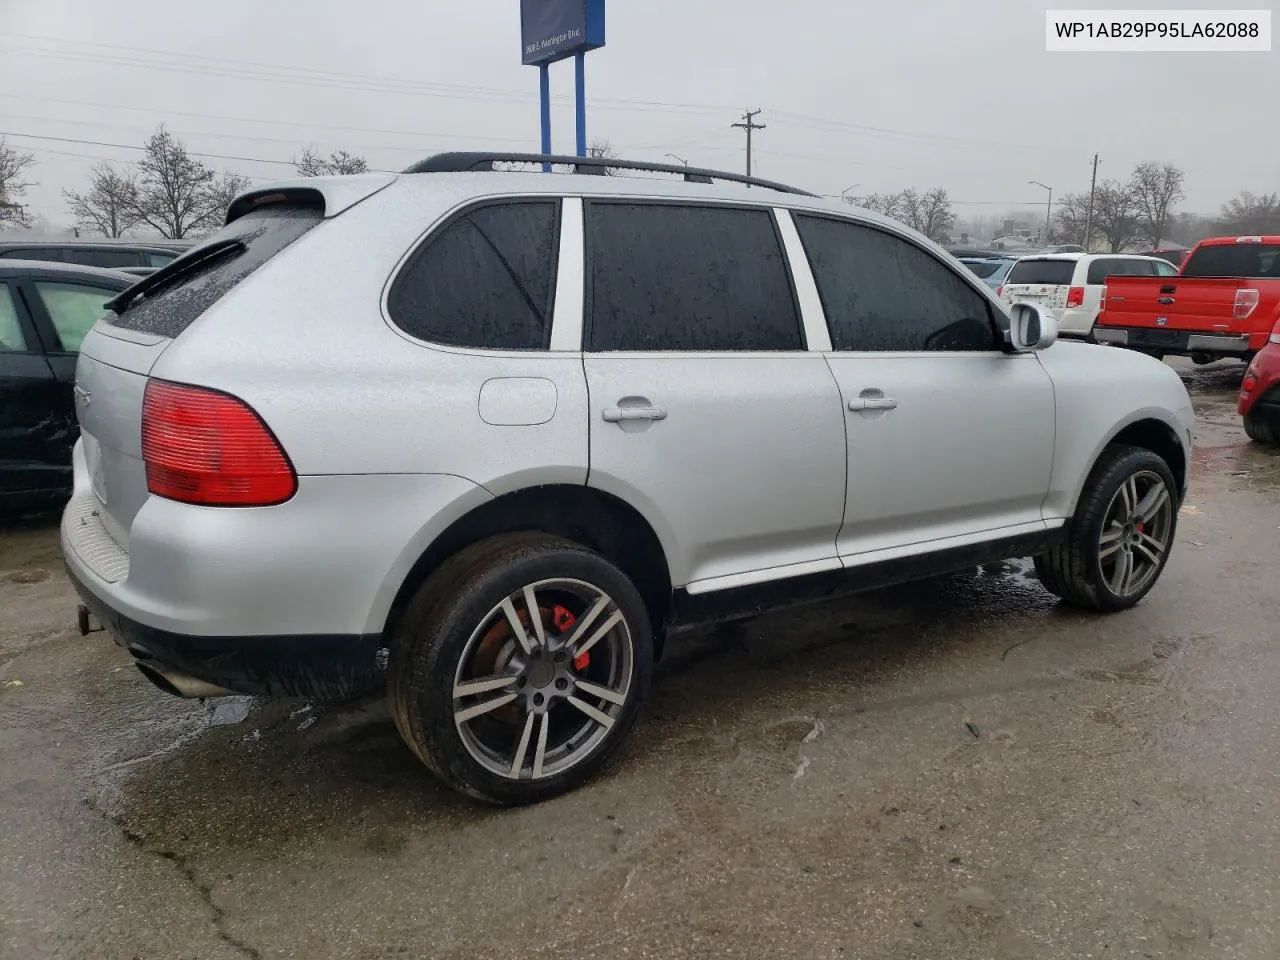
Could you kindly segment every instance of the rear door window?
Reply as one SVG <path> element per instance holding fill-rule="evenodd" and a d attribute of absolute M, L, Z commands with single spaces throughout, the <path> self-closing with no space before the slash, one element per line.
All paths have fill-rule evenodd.
<path fill-rule="evenodd" d="M 850 351 L 990 351 L 997 347 L 989 301 L 934 255 L 897 236 L 874 227 L 823 217 L 796 215 L 795 222 L 809 260 L 827 319 L 834 349 Z"/>
<path fill-rule="evenodd" d="M 0 283 L 0 351 L 23 352 L 27 351 L 28 347 L 17 312 L 17 308 L 11 291 L 7 284 Z"/>
<path fill-rule="evenodd" d="M 1104 258 L 1092 262 L 1088 268 L 1086 283 L 1090 285 L 1099 285 L 1104 284 L 1108 276 L 1149 275 L 1145 268 L 1141 269 L 1135 269 L 1135 265 L 1140 265 L 1141 261 L 1133 261 L 1116 258 Z"/>
<path fill-rule="evenodd" d="M 439 344 L 479 349 L 536 350 L 549 348 L 558 252 L 559 202 L 539 200 L 495 203 L 470 209 L 426 240 L 410 259 L 394 283 L 388 299 L 389 316 L 398 327 L 416 338 Z"/>
<path fill-rule="evenodd" d="M 587 348 L 592 351 L 800 351 L 805 347 L 788 270 L 770 209 L 662 203 L 593 202 L 587 205 L 586 224 L 588 289 Z"/>
<path fill-rule="evenodd" d="M 252 210 L 224 227 L 201 244 L 145 280 L 159 283 L 128 304 L 122 313 L 112 319 L 113 326 L 168 337 L 177 337 L 221 297 L 274 256 L 319 224 L 324 217 L 323 200 L 316 194 L 314 200 L 295 200 L 268 204 Z M 200 250 L 220 241 L 238 241 L 235 245 L 211 256 L 204 262 L 188 267 L 198 256 Z"/>
<path fill-rule="evenodd" d="M 62 352 L 77 353 L 85 336 L 96 321 L 106 313 L 105 303 L 116 296 L 120 291 L 77 284 L 36 280 L 33 284 L 52 322 Z"/>
<path fill-rule="evenodd" d="M 1015 263 L 1006 281 L 1009 284 L 1071 285 L 1076 265 L 1076 260 L 1034 259 L 1023 259 Z"/>
<path fill-rule="evenodd" d="M 962 261 L 971 272 L 981 279 L 985 279 L 989 278 L 995 274 L 1000 266 L 1000 262 L 982 261 Z"/>
<path fill-rule="evenodd" d="M 143 254 L 145 261 L 145 266 L 157 268 L 162 267 L 173 261 L 177 257 L 177 253 L 160 253 L 152 251 L 148 251 Z"/>

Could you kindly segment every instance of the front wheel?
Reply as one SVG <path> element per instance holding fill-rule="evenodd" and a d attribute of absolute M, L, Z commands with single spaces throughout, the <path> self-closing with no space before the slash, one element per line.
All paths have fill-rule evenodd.
<path fill-rule="evenodd" d="M 531 803 L 564 793 L 585 781 L 621 744 L 635 721 L 647 693 L 653 661 L 651 625 L 643 601 L 629 579 L 604 557 L 570 542 L 538 533 L 495 537 L 464 550 L 433 574 L 410 602 L 393 639 L 389 683 L 392 711 L 402 737 L 428 767 L 455 789 L 487 801 L 507 805 Z"/>
<path fill-rule="evenodd" d="M 1101 611 L 1116 611 L 1134 606 L 1155 585 L 1167 561 L 1176 530 L 1178 500 L 1176 483 L 1166 462 L 1150 450 L 1124 445 L 1114 445 L 1106 449 L 1087 480 L 1074 516 L 1068 522 L 1065 540 L 1048 553 L 1035 558 L 1036 572 L 1046 588 L 1071 604 Z"/>

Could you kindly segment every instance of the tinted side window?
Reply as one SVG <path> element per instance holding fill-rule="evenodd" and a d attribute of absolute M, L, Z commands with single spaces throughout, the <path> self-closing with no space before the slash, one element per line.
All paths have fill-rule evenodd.
<path fill-rule="evenodd" d="M 796 216 L 796 224 L 812 268 L 830 328 L 833 347 L 837 350 L 878 351 L 987 351 L 997 348 L 988 301 L 936 258 L 908 242 L 879 229 L 821 217 Z"/>
<path fill-rule="evenodd" d="M 16 305 L 7 284 L 0 283 L 0 351 L 27 351 L 27 345 L 17 313 Z"/>
<path fill-rule="evenodd" d="M 587 349 L 596 351 L 792 351 L 805 349 L 789 276 L 770 210 L 670 204 L 593 203 L 587 206 L 586 229 L 589 306 Z"/>
<path fill-rule="evenodd" d="M 140 265 L 140 258 L 137 252 L 126 249 L 74 248 L 68 252 L 67 259 L 71 262 L 84 265 L 105 268 L 111 268 Z"/>
<path fill-rule="evenodd" d="M 503 202 L 472 209 L 429 238 L 404 268 L 391 291 L 388 306 L 392 320 L 408 334 L 434 343 L 473 348 L 535 350 L 548 348 L 558 254 L 558 201 Z"/>
<path fill-rule="evenodd" d="M 93 325 L 105 312 L 104 304 L 120 292 L 78 284 L 36 281 L 35 287 L 48 313 L 59 339 L 61 349 L 66 352 L 78 352 L 83 340 Z"/>
<path fill-rule="evenodd" d="M 64 262 L 64 250 L 54 247 L 46 248 L 17 248 L 0 251 L 0 257 L 5 258 L 51 262 Z"/>
<path fill-rule="evenodd" d="M 1130 261 L 1114 259 L 1100 259 L 1091 263 L 1088 268 L 1086 283 L 1090 285 L 1099 285 L 1106 282 L 1106 278 L 1110 276 L 1131 275 L 1136 271 L 1130 269 Z"/>
<path fill-rule="evenodd" d="M 143 265 L 158 268 L 166 265 L 177 257 L 177 254 L 159 253 L 152 251 L 148 251 L 143 254 L 146 263 Z"/>

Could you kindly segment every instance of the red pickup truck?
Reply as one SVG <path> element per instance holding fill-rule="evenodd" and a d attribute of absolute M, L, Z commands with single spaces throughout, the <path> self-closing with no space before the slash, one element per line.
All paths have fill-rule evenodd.
<path fill-rule="evenodd" d="M 1280 315 L 1280 236 L 1244 236 L 1206 239 L 1197 244 L 1183 262 L 1176 277 L 1110 276 L 1103 288 L 1101 308 L 1093 333 L 1096 341 L 1124 346 L 1161 358 L 1167 355 L 1190 356 L 1195 363 L 1207 363 L 1230 356 L 1249 361 L 1266 343 Z"/>

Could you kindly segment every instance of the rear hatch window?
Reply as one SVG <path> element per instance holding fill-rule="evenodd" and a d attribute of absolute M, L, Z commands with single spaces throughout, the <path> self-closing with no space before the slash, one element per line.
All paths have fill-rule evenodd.
<path fill-rule="evenodd" d="M 966 260 L 963 261 L 970 271 L 979 278 L 986 279 L 992 276 L 999 268 L 1001 264 L 999 261 L 978 261 Z"/>
<path fill-rule="evenodd" d="M 315 191 L 306 191 L 300 196 L 293 196 L 257 206 L 123 294 L 124 303 L 116 306 L 117 316 L 110 321 L 114 326 L 175 339 L 207 309 L 258 268 L 321 222 L 324 216 L 323 197 Z"/>
<path fill-rule="evenodd" d="M 1265 246 L 1258 244 L 1235 244 L 1228 245 L 1201 247 L 1187 261 L 1181 271 L 1183 277 L 1231 277 L 1254 278 L 1280 278 L 1280 246 Z"/>
<path fill-rule="evenodd" d="M 1076 265 L 1076 260 L 1022 259 L 1014 265 L 1007 279 L 1008 284 L 1070 285 Z"/>

